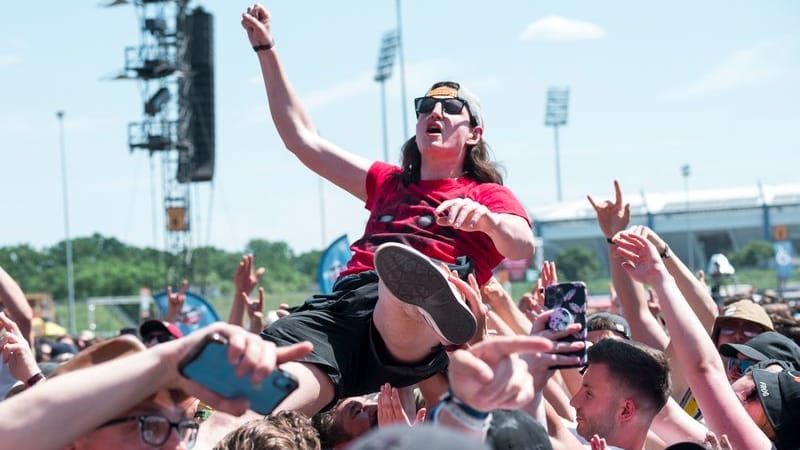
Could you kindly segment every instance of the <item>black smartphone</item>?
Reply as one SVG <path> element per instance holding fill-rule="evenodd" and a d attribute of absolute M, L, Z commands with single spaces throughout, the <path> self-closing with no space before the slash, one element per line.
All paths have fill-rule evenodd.
<path fill-rule="evenodd" d="M 553 310 L 547 325 L 549 330 L 558 331 L 564 330 L 571 323 L 578 323 L 582 325 L 581 330 L 558 340 L 562 342 L 586 341 L 587 337 L 586 324 L 586 311 L 587 289 L 583 282 L 565 282 L 546 286 L 544 296 L 544 301 L 546 310 Z M 579 364 L 572 366 L 555 366 L 559 368 L 574 367 L 581 367 L 586 364 L 587 352 L 585 348 L 582 350 L 565 354 L 572 356 L 578 356 L 582 359 Z"/>
<path fill-rule="evenodd" d="M 266 415 L 271 413 L 289 394 L 298 388 L 298 380 L 291 374 L 277 368 L 259 384 L 252 384 L 250 373 L 238 378 L 235 373 L 235 368 L 228 360 L 228 343 L 226 338 L 216 333 L 211 333 L 199 345 L 179 363 L 179 371 L 185 377 L 226 398 L 247 398 L 250 402 L 250 408 L 260 414 Z"/>

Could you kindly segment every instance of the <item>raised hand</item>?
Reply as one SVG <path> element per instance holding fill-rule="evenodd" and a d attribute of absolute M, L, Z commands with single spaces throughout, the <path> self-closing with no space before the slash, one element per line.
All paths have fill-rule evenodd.
<path fill-rule="evenodd" d="M 564 330 L 556 331 L 548 329 L 547 325 L 553 312 L 549 309 L 534 319 L 530 335 L 552 341 L 552 349 L 544 352 L 531 352 L 520 356 L 527 362 L 529 371 L 534 379 L 534 387 L 535 391 L 541 391 L 555 371 L 554 366 L 561 366 L 576 365 L 580 363 L 580 356 L 566 355 L 562 354 L 583 350 L 587 344 L 583 341 L 567 342 L 559 342 L 557 340 L 581 331 L 581 324 L 575 323 L 568 325 Z"/>
<path fill-rule="evenodd" d="M 475 318 L 477 325 L 475 334 L 469 342 L 469 345 L 474 345 L 485 339 L 487 335 L 487 322 L 486 318 L 488 309 L 486 305 L 483 303 L 478 284 L 473 274 L 468 274 L 468 282 L 465 282 L 459 278 L 456 272 L 452 271 L 449 275 L 449 282 L 453 284 L 462 294 L 467 304 Z"/>
<path fill-rule="evenodd" d="M 607 238 L 611 238 L 617 233 L 627 228 L 630 220 L 630 206 L 627 202 L 623 204 L 623 199 L 619 183 L 616 179 L 614 182 L 615 192 L 615 201 L 606 200 L 599 204 L 595 202 L 591 196 L 587 195 L 588 200 L 596 212 L 598 223 L 603 233 Z"/>
<path fill-rule="evenodd" d="M 257 270 L 253 271 L 254 263 L 254 258 L 252 254 L 243 255 L 235 273 L 234 278 L 235 291 L 236 295 L 244 294 L 249 295 L 258 283 L 265 270 L 263 267 L 259 267 Z"/>
<path fill-rule="evenodd" d="M 244 294 L 245 303 L 250 325 L 250 332 L 258 333 L 262 330 L 264 321 L 263 316 L 264 291 L 263 287 L 259 287 L 258 292 L 258 299 L 251 299 L 248 294 Z"/>
<path fill-rule="evenodd" d="M 270 13 L 260 4 L 256 3 L 246 9 L 242 16 L 241 24 L 246 31 L 250 42 L 252 46 L 269 45 L 274 45 L 274 39 L 271 32 Z"/>
<path fill-rule="evenodd" d="M 404 424 L 410 427 L 423 423 L 427 414 L 427 408 L 421 408 L 418 412 L 417 410 L 413 423 L 409 418 L 407 413 L 403 406 L 400 396 L 400 390 L 387 383 L 381 386 L 380 393 L 378 400 L 378 426 L 381 427 L 397 423 Z"/>
<path fill-rule="evenodd" d="M 40 372 L 34 355 L 27 341 L 20 331 L 16 323 L 2 312 L 0 312 L 0 348 L 3 363 L 7 365 L 11 374 L 17 379 L 24 382 L 28 380 L 34 375 Z"/>
<path fill-rule="evenodd" d="M 533 381 L 526 364 L 519 354 L 534 352 L 550 351 L 554 345 L 549 340 L 527 336 L 516 336 L 512 337 L 496 337 L 486 340 L 467 350 L 457 350 L 450 354 L 449 379 L 452 390 L 455 396 L 470 406 L 481 411 L 489 411 L 500 408 L 517 409 L 531 402 L 534 396 Z"/>
<path fill-rule="evenodd" d="M 188 281 L 183 279 L 179 292 L 176 293 L 172 291 L 172 286 L 168 286 L 167 290 L 168 308 L 164 320 L 171 322 L 176 322 L 179 318 L 185 302 L 185 294 L 188 287 Z"/>
<path fill-rule="evenodd" d="M 623 261 L 622 265 L 625 271 L 635 280 L 642 283 L 653 285 L 655 280 L 660 276 L 668 275 L 667 269 L 664 265 L 656 247 L 645 238 L 639 234 L 628 232 L 621 232 L 613 239 L 616 246 L 616 253 Z"/>

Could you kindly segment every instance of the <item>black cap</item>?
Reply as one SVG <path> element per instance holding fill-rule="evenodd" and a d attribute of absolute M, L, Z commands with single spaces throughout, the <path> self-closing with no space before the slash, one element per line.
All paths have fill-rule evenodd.
<path fill-rule="evenodd" d="M 525 449 L 536 450 L 553 450 L 552 446 L 546 429 L 529 415 L 521 410 L 493 410 L 490 426 L 487 433 L 485 442 L 490 445 L 492 449 L 501 450 Z"/>
<path fill-rule="evenodd" d="M 776 433 L 776 446 L 779 450 L 800 448 L 800 396 L 800 372 L 786 371 L 775 373 L 761 369 L 754 369 L 752 373 L 756 391 L 769 421 Z"/>
<path fill-rule="evenodd" d="M 593 331 L 608 330 L 616 333 L 629 340 L 631 339 L 631 334 L 630 327 L 626 319 L 620 315 L 604 312 L 599 312 L 590 315 L 587 319 L 586 331 Z M 610 321 L 610 325 L 606 324 Z"/>
<path fill-rule="evenodd" d="M 800 347 L 792 340 L 779 333 L 770 331 L 759 334 L 742 344 L 723 344 L 719 350 L 720 354 L 727 357 L 736 358 L 739 352 L 748 358 L 757 362 L 772 359 L 786 361 L 792 364 L 794 368 L 800 370 Z"/>

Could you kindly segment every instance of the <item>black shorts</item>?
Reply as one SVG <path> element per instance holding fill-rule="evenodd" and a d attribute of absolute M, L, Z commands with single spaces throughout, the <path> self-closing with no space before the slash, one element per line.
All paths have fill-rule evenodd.
<path fill-rule="evenodd" d="M 316 294 L 289 315 L 278 320 L 262 332 L 261 336 L 279 346 L 284 346 L 307 340 L 313 343 L 315 349 L 301 361 L 315 364 L 329 377 L 335 388 L 334 400 L 329 405 L 342 398 L 367 394 L 379 391 L 381 385 L 387 382 L 396 387 L 402 387 L 414 384 L 446 369 L 449 359 L 441 345 L 434 347 L 428 357 L 417 363 L 410 364 L 397 361 L 391 356 L 373 322 L 373 313 L 378 297 L 378 276 L 373 270 L 343 277 L 336 281 L 333 294 Z"/>

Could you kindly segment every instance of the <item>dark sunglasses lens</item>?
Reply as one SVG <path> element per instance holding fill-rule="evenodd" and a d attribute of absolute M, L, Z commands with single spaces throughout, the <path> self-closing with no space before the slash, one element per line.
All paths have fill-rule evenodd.
<path fill-rule="evenodd" d="M 455 114 L 460 114 L 464 106 L 465 105 L 463 101 L 457 98 L 450 98 L 442 100 L 443 106 L 443 110 L 448 114 L 454 115 Z"/>
<path fill-rule="evenodd" d="M 460 114 L 465 104 L 461 99 L 455 98 L 448 98 L 444 99 L 428 97 L 423 97 L 415 99 L 415 108 L 417 115 L 430 113 L 435 107 L 437 103 L 442 103 L 443 111 L 448 114 Z"/>
<path fill-rule="evenodd" d="M 415 107 L 417 115 L 430 113 L 434 108 L 436 103 L 436 99 L 429 97 L 422 97 L 416 99 L 415 103 Z"/>

